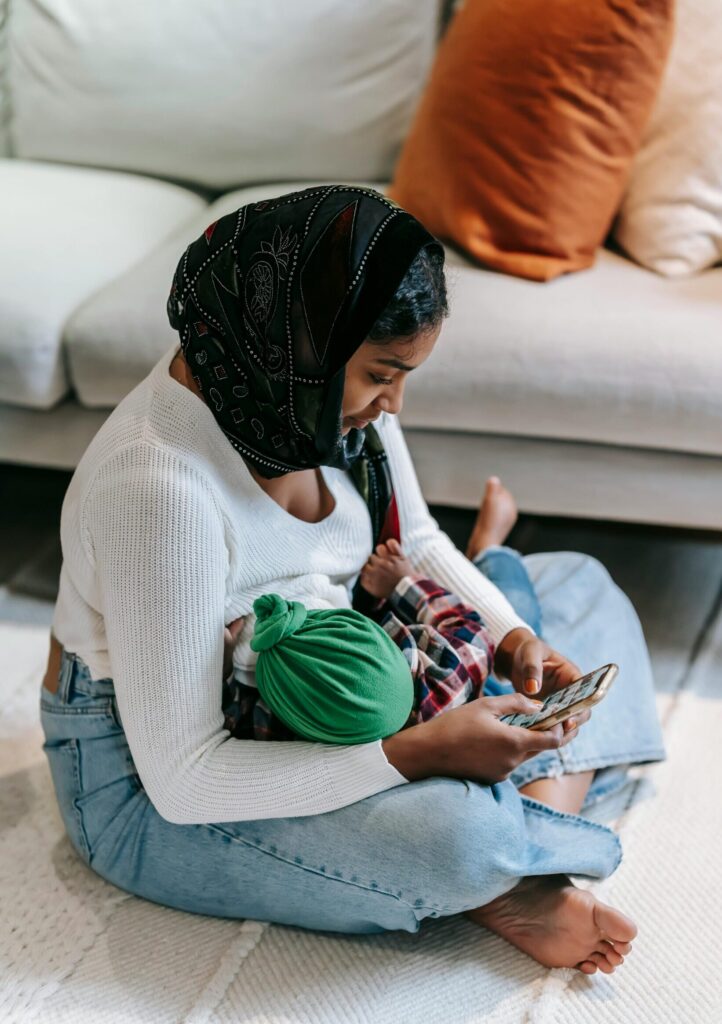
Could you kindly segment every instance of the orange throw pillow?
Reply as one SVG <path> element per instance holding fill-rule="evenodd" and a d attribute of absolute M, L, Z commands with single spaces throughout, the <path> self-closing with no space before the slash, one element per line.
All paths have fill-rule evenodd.
<path fill-rule="evenodd" d="M 540 281 L 593 265 L 596 248 L 604 241 L 622 196 L 626 178 L 656 96 L 673 31 L 673 0 L 466 0 L 448 27 L 387 194 L 421 221 L 434 234 L 457 245 L 489 268 Z"/>

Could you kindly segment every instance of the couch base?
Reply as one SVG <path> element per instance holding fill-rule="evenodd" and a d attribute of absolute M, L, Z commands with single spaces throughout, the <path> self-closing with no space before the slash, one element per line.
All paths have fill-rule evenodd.
<path fill-rule="evenodd" d="M 469 509 L 478 506 L 486 476 L 496 473 L 515 495 L 521 512 L 722 531 L 722 458 L 658 450 L 512 436 L 405 429 L 405 434 L 427 502 Z M 111 411 L 86 409 L 70 398 L 47 412 L 0 404 L 0 461 L 69 470 L 73 470 L 89 442 Z"/>
<path fill-rule="evenodd" d="M 525 437 L 414 430 L 406 429 L 405 434 L 427 502 L 434 504 L 473 508 L 479 505 L 486 477 L 495 473 L 512 492 L 522 512 L 722 531 L 722 461 L 720 457 L 649 449 Z"/>

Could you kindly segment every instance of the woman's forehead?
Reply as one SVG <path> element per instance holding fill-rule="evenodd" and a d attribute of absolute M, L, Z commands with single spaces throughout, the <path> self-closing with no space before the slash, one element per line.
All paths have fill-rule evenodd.
<path fill-rule="evenodd" d="M 441 324 L 439 327 L 429 331 L 421 332 L 413 337 L 407 338 L 392 339 L 382 344 L 366 341 L 362 347 L 362 354 L 365 361 L 378 363 L 402 369 L 411 369 L 416 364 L 424 359 L 432 350 L 441 330 Z"/>

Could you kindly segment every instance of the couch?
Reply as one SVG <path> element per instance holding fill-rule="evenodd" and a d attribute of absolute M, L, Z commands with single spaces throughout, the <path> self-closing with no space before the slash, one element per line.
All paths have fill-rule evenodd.
<path fill-rule="evenodd" d="M 385 191 L 452 7 L 443 0 L 389 0 L 357 5 L 338 0 L 307 0 L 303 3 L 215 0 L 201 7 L 179 0 L 151 7 L 136 0 L 113 6 L 107 0 L 0 1 L 0 461 L 71 469 L 109 412 L 174 342 L 164 309 L 174 267 L 185 246 L 219 216 L 247 202 L 323 182 L 361 183 Z M 450 314 L 432 359 L 409 378 L 402 421 L 427 500 L 460 508 L 477 505 L 486 475 L 496 473 L 512 489 L 523 512 L 722 530 L 722 265 L 689 279 L 667 280 L 633 263 L 609 243 L 589 270 L 544 285 L 489 272 L 447 245 Z"/>

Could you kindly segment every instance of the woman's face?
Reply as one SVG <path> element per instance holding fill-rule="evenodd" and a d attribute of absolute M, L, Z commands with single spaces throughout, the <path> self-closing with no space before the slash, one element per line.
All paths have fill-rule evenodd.
<path fill-rule="evenodd" d="M 402 409 L 405 383 L 408 373 L 424 362 L 431 353 L 441 330 L 440 326 L 409 338 L 393 340 L 378 345 L 365 340 L 347 363 L 342 408 L 342 434 L 346 435 L 353 427 L 361 429 L 384 412 L 396 414 Z"/>

